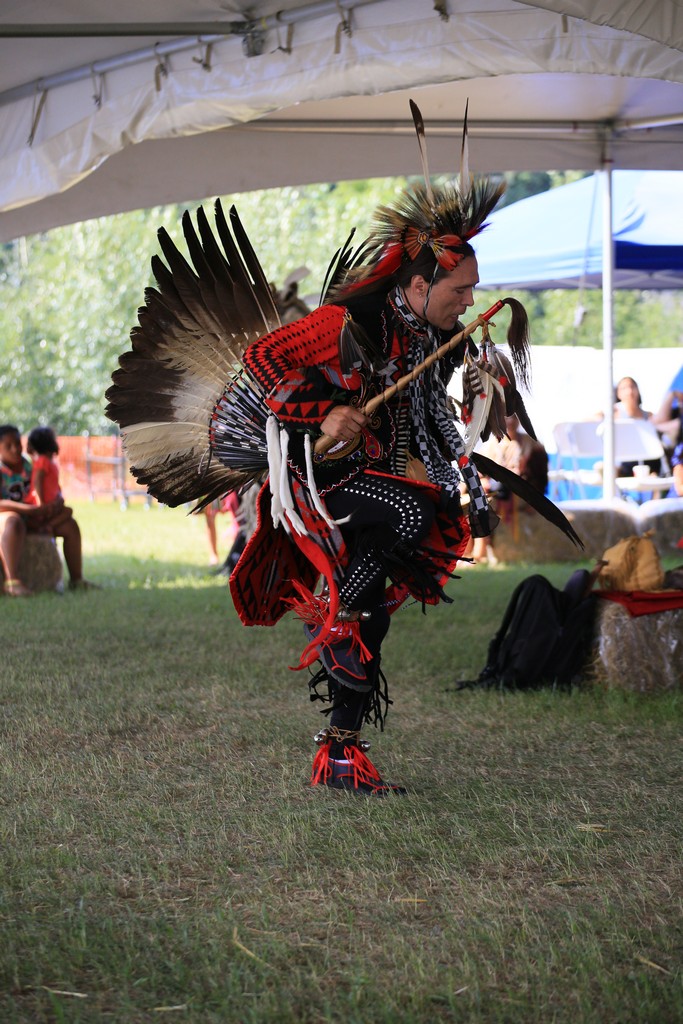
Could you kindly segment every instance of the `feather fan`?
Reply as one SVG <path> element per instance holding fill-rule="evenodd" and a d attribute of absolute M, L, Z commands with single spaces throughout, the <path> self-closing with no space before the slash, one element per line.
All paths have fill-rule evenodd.
<path fill-rule="evenodd" d="M 496 480 L 525 501 L 551 523 L 561 530 L 575 546 L 584 549 L 584 544 L 560 508 L 538 490 L 514 472 L 502 466 L 480 453 L 474 451 L 472 458 L 479 472 Z"/>
<path fill-rule="evenodd" d="M 165 261 L 155 255 L 151 262 L 158 287 L 145 290 L 145 304 L 138 312 L 138 324 L 131 332 L 131 350 L 122 355 L 107 393 L 106 415 L 119 425 L 132 473 L 159 501 L 172 506 L 202 498 L 199 508 L 213 499 L 262 477 L 267 469 L 265 442 L 266 408 L 257 384 L 246 375 L 240 360 L 249 343 L 280 324 L 269 285 L 233 206 L 229 225 L 219 201 L 215 204 L 217 239 L 202 208 L 197 211 L 198 234 L 187 211 L 182 218 L 183 230 L 191 263 L 182 255 L 164 229 L 157 233 Z"/>

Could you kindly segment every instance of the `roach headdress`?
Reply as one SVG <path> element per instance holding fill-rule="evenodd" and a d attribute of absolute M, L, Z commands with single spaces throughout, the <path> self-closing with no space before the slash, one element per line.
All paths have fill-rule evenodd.
<path fill-rule="evenodd" d="M 428 166 L 423 118 L 417 106 L 411 99 L 410 103 L 420 151 L 424 182 L 405 190 L 395 204 L 380 207 L 375 213 L 373 230 L 365 243 L 362 262 L 351 268 L 329 297 L 334 301 L 342 301 L 350 296 L 390 287 L 393 277 L 402 265 L 413 263 L 423 254 L 432 254 L 435 266 L 451 271 L 472 251 L 468 243 L 484 228 L 486 219 L 502 196 L 506 185 L 484 177 L 470 178 L 468 164 L 467 111 L 464 120 L 459 179 L 442 187 L 431 184 Z"/>

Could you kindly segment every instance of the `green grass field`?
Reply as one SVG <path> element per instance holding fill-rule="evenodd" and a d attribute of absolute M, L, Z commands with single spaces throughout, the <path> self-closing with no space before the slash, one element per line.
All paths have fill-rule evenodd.
<path fill-rule="evenodd" d="M 372 736 L 372 756 L 387 776 L 410 787 L 409 796 L 379 802 L 308 787 L 314 733 L 325 721 L 307 697 L 306 674 L 288 671 L 303 645 L 300 625 L 287 619 L 272 630 L 243 628 L 235 615 L 224 579 L 207 574 L 204 522 L 179 510 L 82 504 L 75 509 L 84 534 L 86 574 L 104 589 L 21 601 L 2 598 L 1 747 L 0 1022 L 120 1022 L 412 1024 L 416 1022 L 596 1022 L 663 1024 L 683 1021 L 681 880 L 682 704 L 680 693 L 645 697 L 619 691 L 453 692 L 454 679 L 475 676 L 515 584 L 535 570 L 561 585 L 571 570 L 566 566 L 472 568 L 448 588 L 455 603 L 422 614 L 416 605 L 396 614 L 384 662 L 395 700 L 384 735 Z"/>

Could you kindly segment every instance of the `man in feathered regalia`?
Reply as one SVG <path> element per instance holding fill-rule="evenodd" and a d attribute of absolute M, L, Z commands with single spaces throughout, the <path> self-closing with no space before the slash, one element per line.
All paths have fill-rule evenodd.
<path fill-rule="evenodd" d="M 296 322 L 278 327 L 268 285 L 233 209 L 230 230 L 219 204 L 215 215 L 222 251 L 200 209 L 198 238 L 187 214 L 183 222 L 194 271 L 163 232 L 159 236 L 168 264 L 152 260 L 160 290 L 149 289 L 132 342 L 108 392 L 108 415 L 120 424 L 134 473 L 160 500 L 173 504 L 197 498 L 202 502 L 267 476 L 258 499 L 258 526 L 229 580 L 236 609 L 246 625 L 272 625 L 291 609 L 303 619 L 306 642 L 298 668 L 321 664 L 310 682 L 312 696 L 329 703 L 329 724 L 318 732 L 311 784 L 377 796 L 406 791 L 380 777 L 359 734 L 364 722 L 383 726 L 389 700 L 380 652 L 393 612 L 409 597 L 430 605 L 448 599 L 443 588 L 472 536 L 487 536 L 495 526 L 471 451 L 479 436 L 504 436 L 504 415 L 516 412 L 531 431 L 514 377 L 526 375 L 526 318 L 519 304 L 507 299 L 514 313 L 508 334 L 512 363 L 485 337 L 481 353 L 470 337 L 476 327 L 486 328 L 486 314 L 464 329 L 459 319 L 472 304 L 479 273 L 472 243 L 503 191 L 487 180 L 470 180 L 463 159 L 459 184 L 432 188 L 427 168 L 421 117 L 412 105 L 426 180 L 377 212 L 373 233 L 354 254 L 348 244 L 335 257 L 320 307 Z M 446 390 L 455 368 L 465 364 L 463 398 L 459 415 Z M 571 528 L 541 495 L 533 503 L 571 535 Z M 482 470 L 496 477 L 498 470 L 489 460 Z"/>

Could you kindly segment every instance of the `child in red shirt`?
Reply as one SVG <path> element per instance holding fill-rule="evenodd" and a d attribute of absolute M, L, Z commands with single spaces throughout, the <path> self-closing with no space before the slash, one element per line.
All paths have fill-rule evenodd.
<path fill-rule="evenodd" d="M 31 480 L 29 493 L 26 499 L 27 503 L 39 506 L 47 505 L 57 501 L 64 502 L 59 481 L 59 472 L 55 457 L 60 450 L 53 430 L 49 427 L 36 427 L 29 433 L 27 441 L 27 451 L 32 460 Z M 57 518 L 52 520 L 50 525 L 54 527 L 72 516 L 72 510 L 64 505 Z"/>
<path fill-rule="evenodd" d="M 54 459 L 60 450 L 54 433 L 50 427 L 36 427 L 30 433 L 27 440 L 27 451 L 32 459 L 32 471 L 30 491 L 28 501 L 33 504 L 41 505 L 62 496 L 59 481 L 59 473 L 57 464 Z"/>

